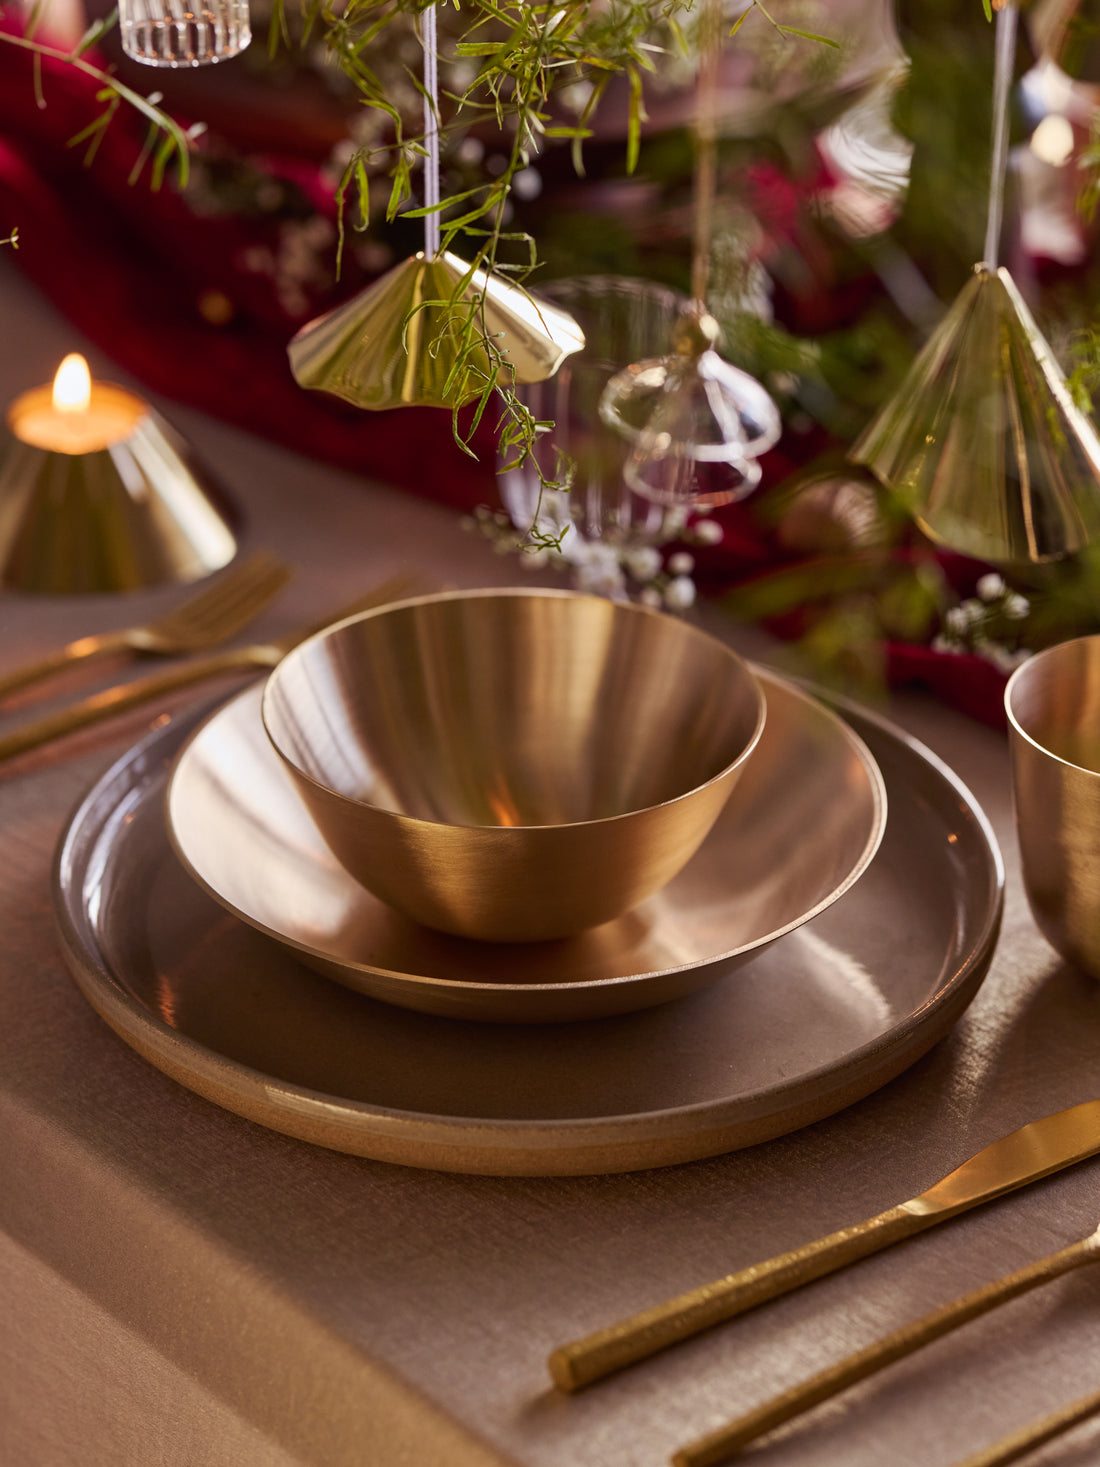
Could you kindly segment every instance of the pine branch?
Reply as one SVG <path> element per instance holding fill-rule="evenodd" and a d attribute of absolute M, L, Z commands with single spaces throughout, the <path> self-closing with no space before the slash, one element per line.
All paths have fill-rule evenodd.
<path fill-rule="evenodd" d="M 181 188 L 187 184 L 191 143 L 201 130 L 201 126 L 185 130 L 157 105 L 153 97 L 145 97 L 120 81 L 108 72 L 86 60 L 84 54 L 103 32 L 105 25 L 97 20 L 70 51 L 43 44 L 31 38 L 0 30 L 0 42 L 30 52 L 35 58 L 36 67 L 45 59 L 57 61 L 70 66 L 101 84 L 96 100 L 104 106 L 103 112 L 70 140 L 70 147 L 86 141 L 85 159 L 90 163 L 106 129 L 120 104 L 128 105 L 147 120 L 154 136 L 162 134 L 160 145 L 148 146 L 139 160 L 140 168 L 130 175 L 132 183 L 150 155 L 153 159 L 151 186 L 156 190 L 161 186 L 169 164 L 175 159 L 178 167 L 178 180 Z"/>

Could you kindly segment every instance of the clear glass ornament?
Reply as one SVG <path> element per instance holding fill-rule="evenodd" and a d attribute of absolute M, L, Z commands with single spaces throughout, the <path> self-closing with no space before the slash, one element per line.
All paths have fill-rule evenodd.
<path fill-rule="evenodd" d="M 133 60 L 148 65 L 171 68 L 198 67 L 233 58 L 245 50 L 251 39 L 250 18 L 248 0 L 119 0 L 119 19 L 123 50 Z"/>
<path fill-rule="evenodd" d="M 635 493 L 657 505 L 714 508 L 748 497 L 759 485 L 762 475 L 759 465 L 748 459 L 707 459 L 698 457 L 689 452 L 684 444 L 673 440 L 668 448 L 652 447 L 643 442 L 636 446 L 626 464 L 623 476 Z"/>
<path fill-rule="evenodd" d="M 754 378 L 725 361 L 715 349 L 720 333 L 716 321 L 697 305 L 680 317 L 673 334 L 673 353 L 665 357 L 636 362 L 614 376 L 606 386 L 600 402 L 600 418 L 633 443 L 624 468 L 624 478 L 634 492 L 652 502 L 668 506 L 719 506 L 747 496 L 760 483 L 761 471 L 754 459 L 776 443 L 781 431 L 780 415 L 768 393 Z"/>

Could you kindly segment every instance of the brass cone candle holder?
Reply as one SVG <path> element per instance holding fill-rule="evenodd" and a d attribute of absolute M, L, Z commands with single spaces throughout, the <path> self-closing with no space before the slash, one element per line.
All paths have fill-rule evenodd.
<path fill-rule="evenodd" d="M 300 386 L 326 391 L 358 407 L 376 410 L 415 405 L 455 407 L 479 397 L 498 364 L 485 345 L 475 346 L 465 368 L 454 374 L 473 302 L 482 297 L 473 329 L 494 341 L 503 355 L 505 386 L 537 382 L 552 375 L 566 356 L 583 348 L 583 333 L 566 311 L 534 298 L 500 276 L 474 269 L 450 251 L 430 258 L 418 251 L 345 304 L 302 328 L 287 347 L 293 373 Z"/>
<path fill-rule="evenodd" d="M 29 390 L 14 401 L 7 414 L 7 434 L 0 453 L 0 585 L 23 591 L 55 593 L 115 592 L 196 580 L 226 565 L 236 553 L 236 539 L 217 503 L 217 494 L 193 460 L 185 442 L 139 398 L 119 386 L 91 381 L 82 357 L 66 358 L 53 385 Z"/>
<path fill-rule="evenodd" d="M 883 484 L 896 491 L 921 528 L 933 539 L 961 553 L 1004 567 L 1037 565 L 1067 557 L 1100 540 L 1100 440 L 1089 419 L 1074 405 L 1061 371 L 1007 270 L 980 265 L 919 355 L 902 384 L 851 450 L 850 459 L 869 468 Z"/>

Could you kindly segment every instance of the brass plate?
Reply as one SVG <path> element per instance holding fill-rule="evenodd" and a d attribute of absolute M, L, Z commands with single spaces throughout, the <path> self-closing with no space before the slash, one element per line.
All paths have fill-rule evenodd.
<path fill-rule="evenodd" d="M 939 760 L 885 721 L 849 711 L 884 773 L 892 814 L 881 848 L 865 875 L 840 901 L 727 978 L 675 1003 L 615 1018 L 565 1025 L 495 1025 L 447 1020 L 375 1001 L 322 978 L 208 898 L 179 865 L 166 838 L 163 805 L 168 765 L 199 717 L 184 717 L 150 736 L 108 771 L 75 812 L 57 850 L 54 891 L 60 941 L 76 982 L 91 1004 L 131 1047 L 190 1089 L 242 1116 L 294 1137 L 375 1159 L 458 1172 L 504 1175 L 548 1175 L 630 1171 L 703 1158 L 779 1136 L 827 1116 L 870 1093 L 919 1058 L 955 1022 L 982 982 L 999 931 L 1004 875 L 993 835 L 971 795 Z"/>
<path fill-rule="evenodd" d="M 349 876 L 327 847 L 262 726 L 259 687 L 244 690 L 203 725 L 185 746 L 169 784 L 168 832 L 180 858 L 203 887 L 233 913 L 299 952 L 306 963 L 359 991 L 424 1012 L 499 1022 L 554 1022 L 607 1016 L 668 1001 L 715 981 L 838 898 L 865 870 L 880 842 L 887 814 L 881 777 L 864 744 L 836 714 L 790 685 L 760 673 L 768 713 L 761 739 L 707 840 L 677 877 L 627 915 L 569 939 L 533 944 L 485 944 L 430 931 L 391 909 Z"/>

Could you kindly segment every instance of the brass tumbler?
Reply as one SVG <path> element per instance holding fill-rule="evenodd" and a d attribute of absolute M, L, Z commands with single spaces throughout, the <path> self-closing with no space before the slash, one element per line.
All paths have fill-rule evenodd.
<path fill-rule="evenodd" d="M 1009 725 L 1017 828 L 1025 888 L 1032 913 L 1043 935 L 1066 960 L 1100 979 L 1100 634 L 1056 645 L 1032 657 L 1014 672 L 1004 695 Z"/>

